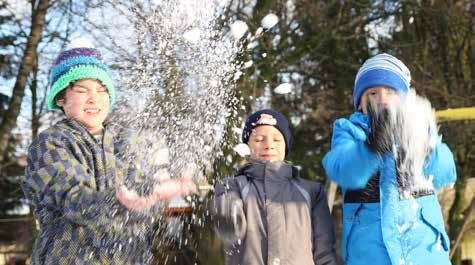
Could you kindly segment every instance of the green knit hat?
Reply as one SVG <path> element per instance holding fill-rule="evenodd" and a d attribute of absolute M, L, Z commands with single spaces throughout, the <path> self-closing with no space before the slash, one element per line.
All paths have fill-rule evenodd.
<path fill-rule="evenodd" d="M 74 82 L 83 79 L 94 79 L 99 81 L 107 88 L 110 98 L 110 107 L 115 102 L 116 94 L 113 82 L 110 76 L 108 67 L 103 62 L 101 54 L 97 49 L 90 47 L 85 47 L 90 45 L 79 42 L 76 44 L 72 44 L 76 46 L 62 52 L 58 57 L 55 62 L 51 72 L 50 81 L 52 85 L 51 90 L 48 96 L 48 106 L 50 110 L 60 110 L 55 101 L 56 96 Z"/>

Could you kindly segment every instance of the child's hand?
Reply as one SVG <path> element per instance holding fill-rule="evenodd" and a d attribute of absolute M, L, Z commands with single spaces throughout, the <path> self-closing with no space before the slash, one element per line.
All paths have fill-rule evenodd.
<path fill-rule="evenodd" d="M 155 200 L 151 197 L 149 196 L 143 197 L 138 195 L 134 190 L 130 190 L 126 187 L 124 186 L 120 186 L 116 191 L 116 196 L 119 202 L 123 205 L 128 209 L 135 212 L 140 212 L 145 210 L 149 208 L 154 204 L 155 204 Z"/>
<path fill-rule="evenodd" d="M 191 178 L 184 177 L 179 179 L 169 179 L 161 182 L 154 187 L 152 195 L 156 200 L 169 200 L 173 198 L 173 197 L 184 196 L 196 193 L 197 189 L 196 185 Z"/>
<path fill-rule="evenodd" d="M 393 123 L 390 111 L 388 108 L 384 108 L 380 113 L 375 112 L 368 101 L 367 108 L 370 121 L 371 134 L 367 137 L 366 143 L 370 149 L 374 152 L 378 154 L 385 154 L 393 149 L 394 141 L 393 131 L 394 129 Z"/>
<path fill-rule="evenodd" d="M 223 198 L 215 202 L 214 208 L 211 212 L 215 212 L 216 220 L 216 224 L 218 228 L 219 232 L 219 237 L 225 241 L 230 243 L 234 243 L 240 239 L 244 238 L 246 232 L 247 226 L 246 217 L 243 209 L 243 205 L 241 200 L 236 198 Z"/>
<path fill-rule="evenodd" d="M 191 179 L 187 178 L 182 178 L 180 179 L 170 179 L 162 182 L 154 187 L 151 195 L 147 196 L 139 196 L 134 190 L 130 190 L 123 186 L 119 187 L 116 192 L 116 196 L 119 202 L 123 205 L 128 209 L 132 211 L 138 212 L 143 211 L 162 201 L 167 201 L 175 197 L 180 196 L 184 196 L 198 192 L 195 183 Z"/>

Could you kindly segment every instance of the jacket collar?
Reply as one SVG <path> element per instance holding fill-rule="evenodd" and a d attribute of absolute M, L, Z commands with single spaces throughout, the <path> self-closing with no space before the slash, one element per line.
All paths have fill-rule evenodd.
<path fill-rule="evenodd" d="M 86 139 L 90 140 L 94 140 L 94 142 L 97 142 L 93 135 L 91 135 L 85 126 L 80 122 L 74 119 L 69 118 L 65 118 L 59 122 L 58 125 L 64 124 L 65 125 L 71 129 L 75 131 L 80 133 Z M 112 138 L 114 133 L 111 129 L 113 126 L 108 123 L 104 123 L 103 135 L 102 142 L 108 142 L 108 143 L 112 142 Z"/>
<path fill-rule="evenodd" d="M 270 175 L 275 176 L 281 178 L 286 178 L 290 179 L 294 177 L 298 177 L 298 172 L 297 168 L 293 167 L 293 166 L 283 161 L 256 161 L 252 160 L 237 171 L 237 175 L 244 175 L 251 178 L 259 179 L 263 179 L 266 175 Z"/>

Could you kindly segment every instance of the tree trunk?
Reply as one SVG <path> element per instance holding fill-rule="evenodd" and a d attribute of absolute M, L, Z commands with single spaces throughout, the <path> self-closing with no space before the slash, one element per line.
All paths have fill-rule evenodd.
<path fill-rule="evenodd" d="M 465 233 L 464 233 L 468 226 L 471 215 L 474 211 L 475 209 L 475 198 L 472 198 L 472 199 L 469 206 L 465 212 L 463 221 L 462 226 L 455 240 L 455 244 L 452 247 L 450 254 L 450 258 L 452 258 L 455 253 L 458 249 L 458 247 L 460 243 L 462 238 Z"/>
<path fill-rule="evenodd" d="M 39 118 L 40 120 L 40 112 L 37 107 L 38 97 L 37 89 L 38 87 L 38 81 L 37 77 L 38 73 L 38 56 L 36 56 L 36 58 L 35 62 L 33 66 L 33 76 L 31 85 L 30 87 L 32 100 L 31 98 L 31 123 L 32 139 L 38 138 L 37 137 L 40 124 Z"/>
<path fill-rule="evenodd" d="M 32 19 L 31 28 L 24 54 L 19 70 L 13 90 L 13 93 L 7 110 L 4 114 L 0 128 L 0 154 L 5 154 L 11 132 L 16 124 L 17 117 L 19 116 L 21 104 L 25 93 L 25 88 L 29 74 L 34 64 L 37 52 L 37 48 L 44 28 L 45 18 L 50 0 L 39 0 L 36 9 L 32 8 Z M 35 3 L 31 4 L 34 8 Z"/>
<path fill-rule="evenodd" d="M 468 43 L 467 56 L 468 64 L 470 68 L 470 79 L 469 83 L 470 89 L 468 87 L 466 92 L 475 91 L 475 66 L 473 62 L 474 58 L 475 59 L 473 51 L 473 41 L 469 40 Z M 469 14 L 468 33 L 469 36 L 473 36 L 473 19 L 475 15 L 474 6 L 473 8 L 474 3 L 470 3 L 470 8 L 468 14 Z"/>

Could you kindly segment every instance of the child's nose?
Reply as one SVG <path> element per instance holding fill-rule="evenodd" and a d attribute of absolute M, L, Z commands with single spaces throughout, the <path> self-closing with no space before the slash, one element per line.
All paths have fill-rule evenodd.
<path fill-rule="evenodd" d="M 265 144 L 266 149 L 274 149 L 274 143 L 271 139 L 267 139 L 265 142 L 266 146 Z"/>
<path fill-rule="evenodd" d="M 385 103 L 383 102 L 387 101 L 387 96 L 384 92 L 380 92 L 382 93 L 379 93 L 379 102 L 381 103 Z"/>
<path fill-rule="evenodd" d="M 88 96 L 87 101 L 88 103 L 92 103 L 96 102 L 98 97 L 98 93 L 95 91 L 94 90 L 90 90 L 89 92 L 88 90 Z"/>
<path fill-rule="evenodd" d="M 383 105 L 387 105 L 389 102 L 389 96 L 387 92 L 383 91 L 380 93 L 379 94 L 379 103 Z"/>

